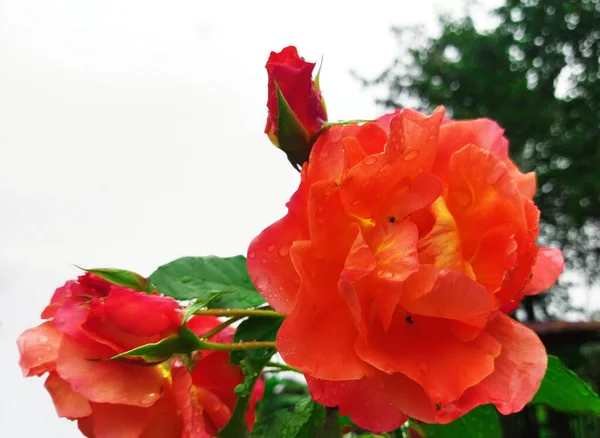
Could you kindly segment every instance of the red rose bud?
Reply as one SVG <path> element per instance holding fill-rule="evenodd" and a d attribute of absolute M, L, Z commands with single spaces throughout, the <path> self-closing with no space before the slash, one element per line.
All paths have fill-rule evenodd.
<path fill-rule="evenodd" d="M 318 75 L 313 82 L 312 75 L 316 63 L 308 63 L 298 55 L 297 49 L 293 46 L 285 47 L 280 53 L 272 52 L 266 65 L 268 76 L 268 114 L 265 132 L 276 146 L 283 150 L 294 167 L 298 168 L 308 160 L 312 144 L 313 137 L 321 128 L 327 120 L 326 108 L 319 88 Z"/>

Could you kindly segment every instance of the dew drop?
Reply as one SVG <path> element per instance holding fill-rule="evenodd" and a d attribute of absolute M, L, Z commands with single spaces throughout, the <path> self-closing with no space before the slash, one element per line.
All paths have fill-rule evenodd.
<path fill-rule="evenodd" d="M 386 273 L 385 271 L 384 277 L 387 278 L 393 278 L 394 274 L 392 272 L 388 271 Z"/>
<path fill-rule="evenodd" d="M 361 201 L 360 200 L 356 200 L 352 202 L 351 205 L 352 206 L 357 206 L 361 204 Z"/>
<path fill-rule="evenodd" d="M 289 248 L 286 246 L 281 246 L 278 251 L 279 255 L 283 257 L 287 256 L 289 253 Z"/>
<path fill-rule="evenodd" d="M 378 171 L 378 173 L 381 173 L 389 169 L 390 167 L 390 165 L 388 164 L 384 164 Z"/>
<path fill-rule="evenodd" d="M 419 156 L 419 151 L 414 149 L 409 151 L 403 156 L 403 160 L 406 161 L 411 161 L 415 159 Z"/>
<path fill-rule="evenodd" d="M 366 165 L 370 165 L 368 166 L 375 164 L 377 160 L 375 157 L 371 156 L 365 158 L 364 163 Z"/>
<path fill-rule="evenodd" d="M 157 393 L 152 392 L 143 396 L 142 401 L 143 404 L 145 405 L 149 405 L 153 403 L 159 396 Z"/>
<path fill-rule="evenodd" d="M 248 255 L 249 258 L 255 258 L 256 256 L 256 252 L 253 250 L 249 252 Z"/>
<path fill-rule="evenodd" d="M 274 244 L 270 244 L 272 245 L 269 245 L 267 249 L 268 249 L 269 252 L 271 252 L 275 249 L 275 245 Z"/>
<path fill-rule="evenodd" d="M 185 284 L 185 283 L 189 283 L 193 281 L 193 278 L 189 276 L 185 276 L 181 278 L 181 282 Z"/>
<path fill-rule="evenodd" d="M 270 280 L 269 276 L 264 275 L 266 276 L 261 276 L 255 279 L 255 286 L 259 289 L 263 289 L 267 287 L 269 285 L 270 281 Z"/>
<path fill-rule="evenodd" d="M 43 343 L 49 342 L 47 341 L 49 340 L 47 336 L 43 335 L 42 335 L 38 337 L 38 342 Z"/>
<path fill-rule="evenodd" d="M 378 276 L 383 276 L 384 272 L 383 270 L 379 270 L 377 273 Z"/>
<path fill-rule="evenodd" d="M 264 265 L 265 264 L 267 263 L 267 259 L 266 258 L 262 258 L 261 261 Z"/>
<path fill-rule="evenodd" d="M 370 180 L 366 180 L 362 185 L 362 186 L 360 187 L 365 188 L 370 184 Z"/>

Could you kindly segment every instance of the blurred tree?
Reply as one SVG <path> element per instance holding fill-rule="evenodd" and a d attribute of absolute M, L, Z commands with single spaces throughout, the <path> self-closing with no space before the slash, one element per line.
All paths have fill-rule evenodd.
<path fill-rule="evenodd" d="M 410 106 L 429 111 L 439 104 L 446 106 L 449 116 L 457 119 L 487 117 L 497 120 L 505 129 L 511 144 L 511 156 L 525 171 L 536 170 L 538 178 L 538 191 L 536 201 L 542 212 L 541 241 L 546 245 L 558 245 L 564 249 L 569 268 L 583 273 L 587 281 L 600 279 L 600 0 L 506 0 L 505 5 L 493 11 L 498 23 L 492 31 L 478 32 L 470 17 L 456 19 L 440 17 L 441 36 L 433 38 L 426 37 L 421 28 L 394 28 L 401 52 L 392 65 L 376 79 L 364 81 L 366 85 L 386 85 L 389 91 L 387 97 L 378 102 L 388 107 Z M 562 314 L 569 307 L 564 283 L 549 294 L 524 302 L 528 320 Z"/>

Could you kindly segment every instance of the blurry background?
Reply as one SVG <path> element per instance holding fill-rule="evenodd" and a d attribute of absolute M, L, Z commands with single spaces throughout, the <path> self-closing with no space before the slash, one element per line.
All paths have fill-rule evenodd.
<path fill-rule="evenodd" d="M 15 340 L 24 329 L 39 324 L 39 315 L 55 288 L 79 274 L 72 263 L 87 267 L 121 267 L 147 275 L 160 265 L 183 255 L 232 255 L 245 252 L 247 244 L 262 229 L 285 213 L 284 204 L 298 184 L 298 175 L 263 134 L 266 112 L 266 62 L 269 52 L 293 43 L 307 60 L 317 61 L 324 55 L 321 83 L 331 119 L 373 118 L 382 113 L 383 106 L 408 105 L 426 110 L 443 103 L 456 118 L 487 116 L 498 120 L 507 130 L 514 159 L 527 170 L 537 170 L 540 184 L 538 199 L 544 214 L 543 241 L 566 248 L 570 271 L 552 294 L 540 301 L 528 302 L 518 317 L 536 321 L 548 344 L 569 348 L 572 365 L 594 381 L 597 327 L 589 324 L 544 323 L 550 319 L 593 320 L 600 306 L 600 294 L 594 286 L 598 276 L 600 200 L 600 124 L 600 2 L 596 0 L 487 0 L 475 5 L 464 1 L 402 0 L 359 2 L 306 2 L 256 1 L 250 2 L 154 1 L 0 0 L 0 339 L 2 390 L 0 401 L 0 437 L 77 437 L 76 425 L 58 418 L 40 379 L 21 378 Z"/>

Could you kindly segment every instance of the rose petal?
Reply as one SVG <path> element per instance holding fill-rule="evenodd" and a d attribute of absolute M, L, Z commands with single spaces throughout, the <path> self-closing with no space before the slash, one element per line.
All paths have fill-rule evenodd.
<path fill-rule="evenodd" d="M 564 268 L 565 260 L 561 250 L 553 248 L 540 248 L 536 261 L 532 269 L 532 278 L 522 291 L 526 295 L 537 295 L 549 289 L 554 285 Z"/>
<path fill-rule="evenodd" d="M 48 371 L 54 371 L 61 342 L 63 336 L 56 328 L 53 322 L 47 321 L 35 328 L 29 329 L 21 334 L 17 342 L 20 355 L 19 366 L 21 367 L 23 375 L 27 377 L 41 375 Z"/>
<path fill-rule="evenodd" d="M 313 399 L 319 403 L 332 407 L 338 407 L 341 415 L 349 415 L 354 423 L 360 427 L 367 429 L 373 432 L 386 432 L 396 429 L 402 425 L 408 418 L 391 400 L 388 388 L 384 379 L 365 377 L 358 380 L 344 381 L 330 381 L 315 379 L 307 375 L 307 382 Z"/>
<path fill-rule="evenodd" d="M 483 332 L 472 341 L 465 342 L 450 335 L 451 331 L 447 321 L 424 316 L 406 314 L 399 307 L 389 328 L 386 332 L 376 319 L 369 328 L 369 339 L 365 341 L 358 339 L 355 350 L 365 362 L 386 373 L 402 373 L 422 386 L 431 400 L 442 407 L 459 398 L 466 389 L 478 383 L 494 371 L 494 360 L 500 353 L 500 345 L 495 339 Z"/>
<path fill-rule="evenodd" d="M 96 360 L 92 359 L 107 358 L 106 354 L 111 352 L 106 347 L 99 344 L 95 349 L 77 344 L 71 337 L 65 336 L 61 344 L 56 369 L 59 375 L 70 384 L 73 390 L 81 394 L 89 400 L 98 403 L 108 403 L 147 407 L 155 403 L 161 397 L 166 381 L 157 367 L 145 367 L 116 361 Z"/>
<path fill-rule="evenodd" d="M 547 367 L 547 356 L 544 346 L 536 334 L 530 329 L 519 323 L 503 313 L 499 313 L 496 317 L 490 321 L 485 331 L 498 340 L 502 346 L 501 355 L 495 359 L 494 372 L 477 385 L 467 390 L 456 405 L 457 409 L 465 412 L 478 405 L 492 403 L 505 415 L 520 411 L 533 397 L 539 388 Z"/>
<path fill-rule="evenodd" d="M 294 309 L 284 321 L 277 335 L 276 345 L 286 363 L 318 378 L 333 380 L 344 380 L 360 378 L 363 374 L 362 363 L 354 351 L 354 344 L 357 334 L 352 317 L 337 291 L 337 284 L 341 267 L 331 266 L 328 261 L 316 258 L 314 254 L 312 244 L 308 242 L 296 242 L 291 249 L 292 260 L 302 280 Z M 329 360 L 322 360 L 325 356 Z"/>
<path fill-rule="evenodd" d="M 46 380 L 45 385 L 46 390 L 50 393 L 58 415 L 72 420 L 78 418 L 86 417 L 92 414 L 92 410 L 88 400 L 81 395 L 71 389 L 70 385 L 55 372 L 51 372 Z"/>
<path fill-rule="evenodd" d="M 140 407 L 102 403 L 92 403 L 93 415 L 93 428 L 95 438 L 140 438 L 147 425 L 148 419 L 148 410 Z"/>
<path fill-rule="evenodd" d="M 179 304 L 173 298 L 154 295 L 150 295 L 114 285 L 112 286 L 104 303 L 105 312 L 108 320 L 121 330 L 137 336 L 150 336 L 157 335 L 169 329 L 176 329 L 182 324 L 182 315 Z M 144 313 L 140 319 L 140 311 Z"/>

